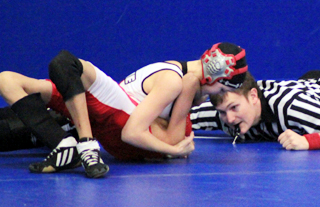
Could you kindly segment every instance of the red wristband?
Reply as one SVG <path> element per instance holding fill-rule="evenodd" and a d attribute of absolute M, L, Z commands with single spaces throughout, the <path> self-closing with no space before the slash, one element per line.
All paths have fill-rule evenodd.
<path fill-rule="evenodd" d="M 318 149 L 320 149 L 320 134 L 318 133 L 314 133 L 310 134 L 307 134 L 303 135 L 307 140 L 309 144 L 309 150 Z"/>

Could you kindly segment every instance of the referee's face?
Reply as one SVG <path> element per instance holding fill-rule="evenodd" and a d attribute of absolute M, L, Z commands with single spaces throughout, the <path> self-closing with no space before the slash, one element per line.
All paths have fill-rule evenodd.
<path fill-rule="evenodd" d="M 252 89 L 248 94 L 248 96 L 243 95 L 232 92 L 227 92 L 224 98 L 222 103 L 215 107 L 220 112 L 220 118 L 233 129 L 238 123 L 239 125 L 241 134 L 245 134 L 251 127 L 259 122 L 261 112 L 261 108 L 260 101 L 255 90 Z"/>

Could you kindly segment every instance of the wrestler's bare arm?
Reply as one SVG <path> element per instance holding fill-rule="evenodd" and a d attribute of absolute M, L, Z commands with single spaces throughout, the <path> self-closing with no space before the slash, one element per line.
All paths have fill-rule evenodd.
<path fill-rule="evenodd" d="M 174 145 L 178 143 L 184 139 L 185 138 L 186 124 L 186 117 L 187 117 L 193 102 L 195 94 L 200 88 L 200 83 L 198 78 L 196 77 L 191 73 L 187 74 L 183 77 L 183 88 L 175 103 L 173 108 L 171 117 L 169 122 L 168 125 L 165 136 L 163 141 L 169 144 Z"/>
<path fill-rule="evenodd" d="M 164 154 L 181 155 L 189 154 L 193 149 L 189 144 L 193 139 L 184 141 L 181 145 L 177 146 L 173 146 L 166 143 L 158 139 L 153 135 L 149 131 L 149 127 L 154 120 L 158 117 L 165 107 L 175 99 L 181 93 L 182 89 L 182 82 L 181 77 L 174 72 L 170 71 L 164 71 L 159 73 L 158 77 L 154 80 L 152 88 L 149 93 L 147 97 L 140 103 L 131 115 L 127 123 L 122 131 L 122 139 L 126 142 L 135 146 L 149 150 L 164 153 Z"/>

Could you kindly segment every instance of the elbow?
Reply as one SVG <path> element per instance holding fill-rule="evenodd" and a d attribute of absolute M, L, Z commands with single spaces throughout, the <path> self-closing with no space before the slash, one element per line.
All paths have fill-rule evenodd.
<path fill-rule="evenodd" d="M 125 127 L 125 129 L 124 127 L 121 133 L 121 140 L 126 143 L 130 144 L 134 144 L 136 139 L 138 138 L 137 132 L 133 131 L 135 130 L 130 130 Z"/>
<path fill-rule="evenodd" d="M 124 143 L 125 141 L 127 144 L 130 139 L 130 133 L 127 132 L 129 131 L 124 128 L 121 133 L 121 139 Z"/>

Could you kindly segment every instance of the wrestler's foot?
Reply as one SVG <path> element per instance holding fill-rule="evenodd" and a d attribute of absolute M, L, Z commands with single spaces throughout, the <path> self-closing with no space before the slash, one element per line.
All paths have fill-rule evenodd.
<path fill-rule="evenodd" d="M 99 144 L 96 139 L 92 138 L 81 138 L 77 146 L 78 154 L 79 152 L 82 161 L 82 165 L 84 168 L 87 176 L 91 178 L 98 178 L 104 176 L 109 170 L 109 169 L 108 165 L 104 164 L 100 154 L 100 148 Z"/>
<path fill-rule="evenodd" d="M 34 173 L 48 173 L 57 172 L 63 170 L 75 168 L 80 166 L 81 162 L 79 155 L 76 148 L 77 142 L 74 137 L 70 136 L 68 137 L 63 139 L 55 149 L 49 154 L 45 160 L 41 162 L 35 163 L 29 165 L 29 170 Z"/>

